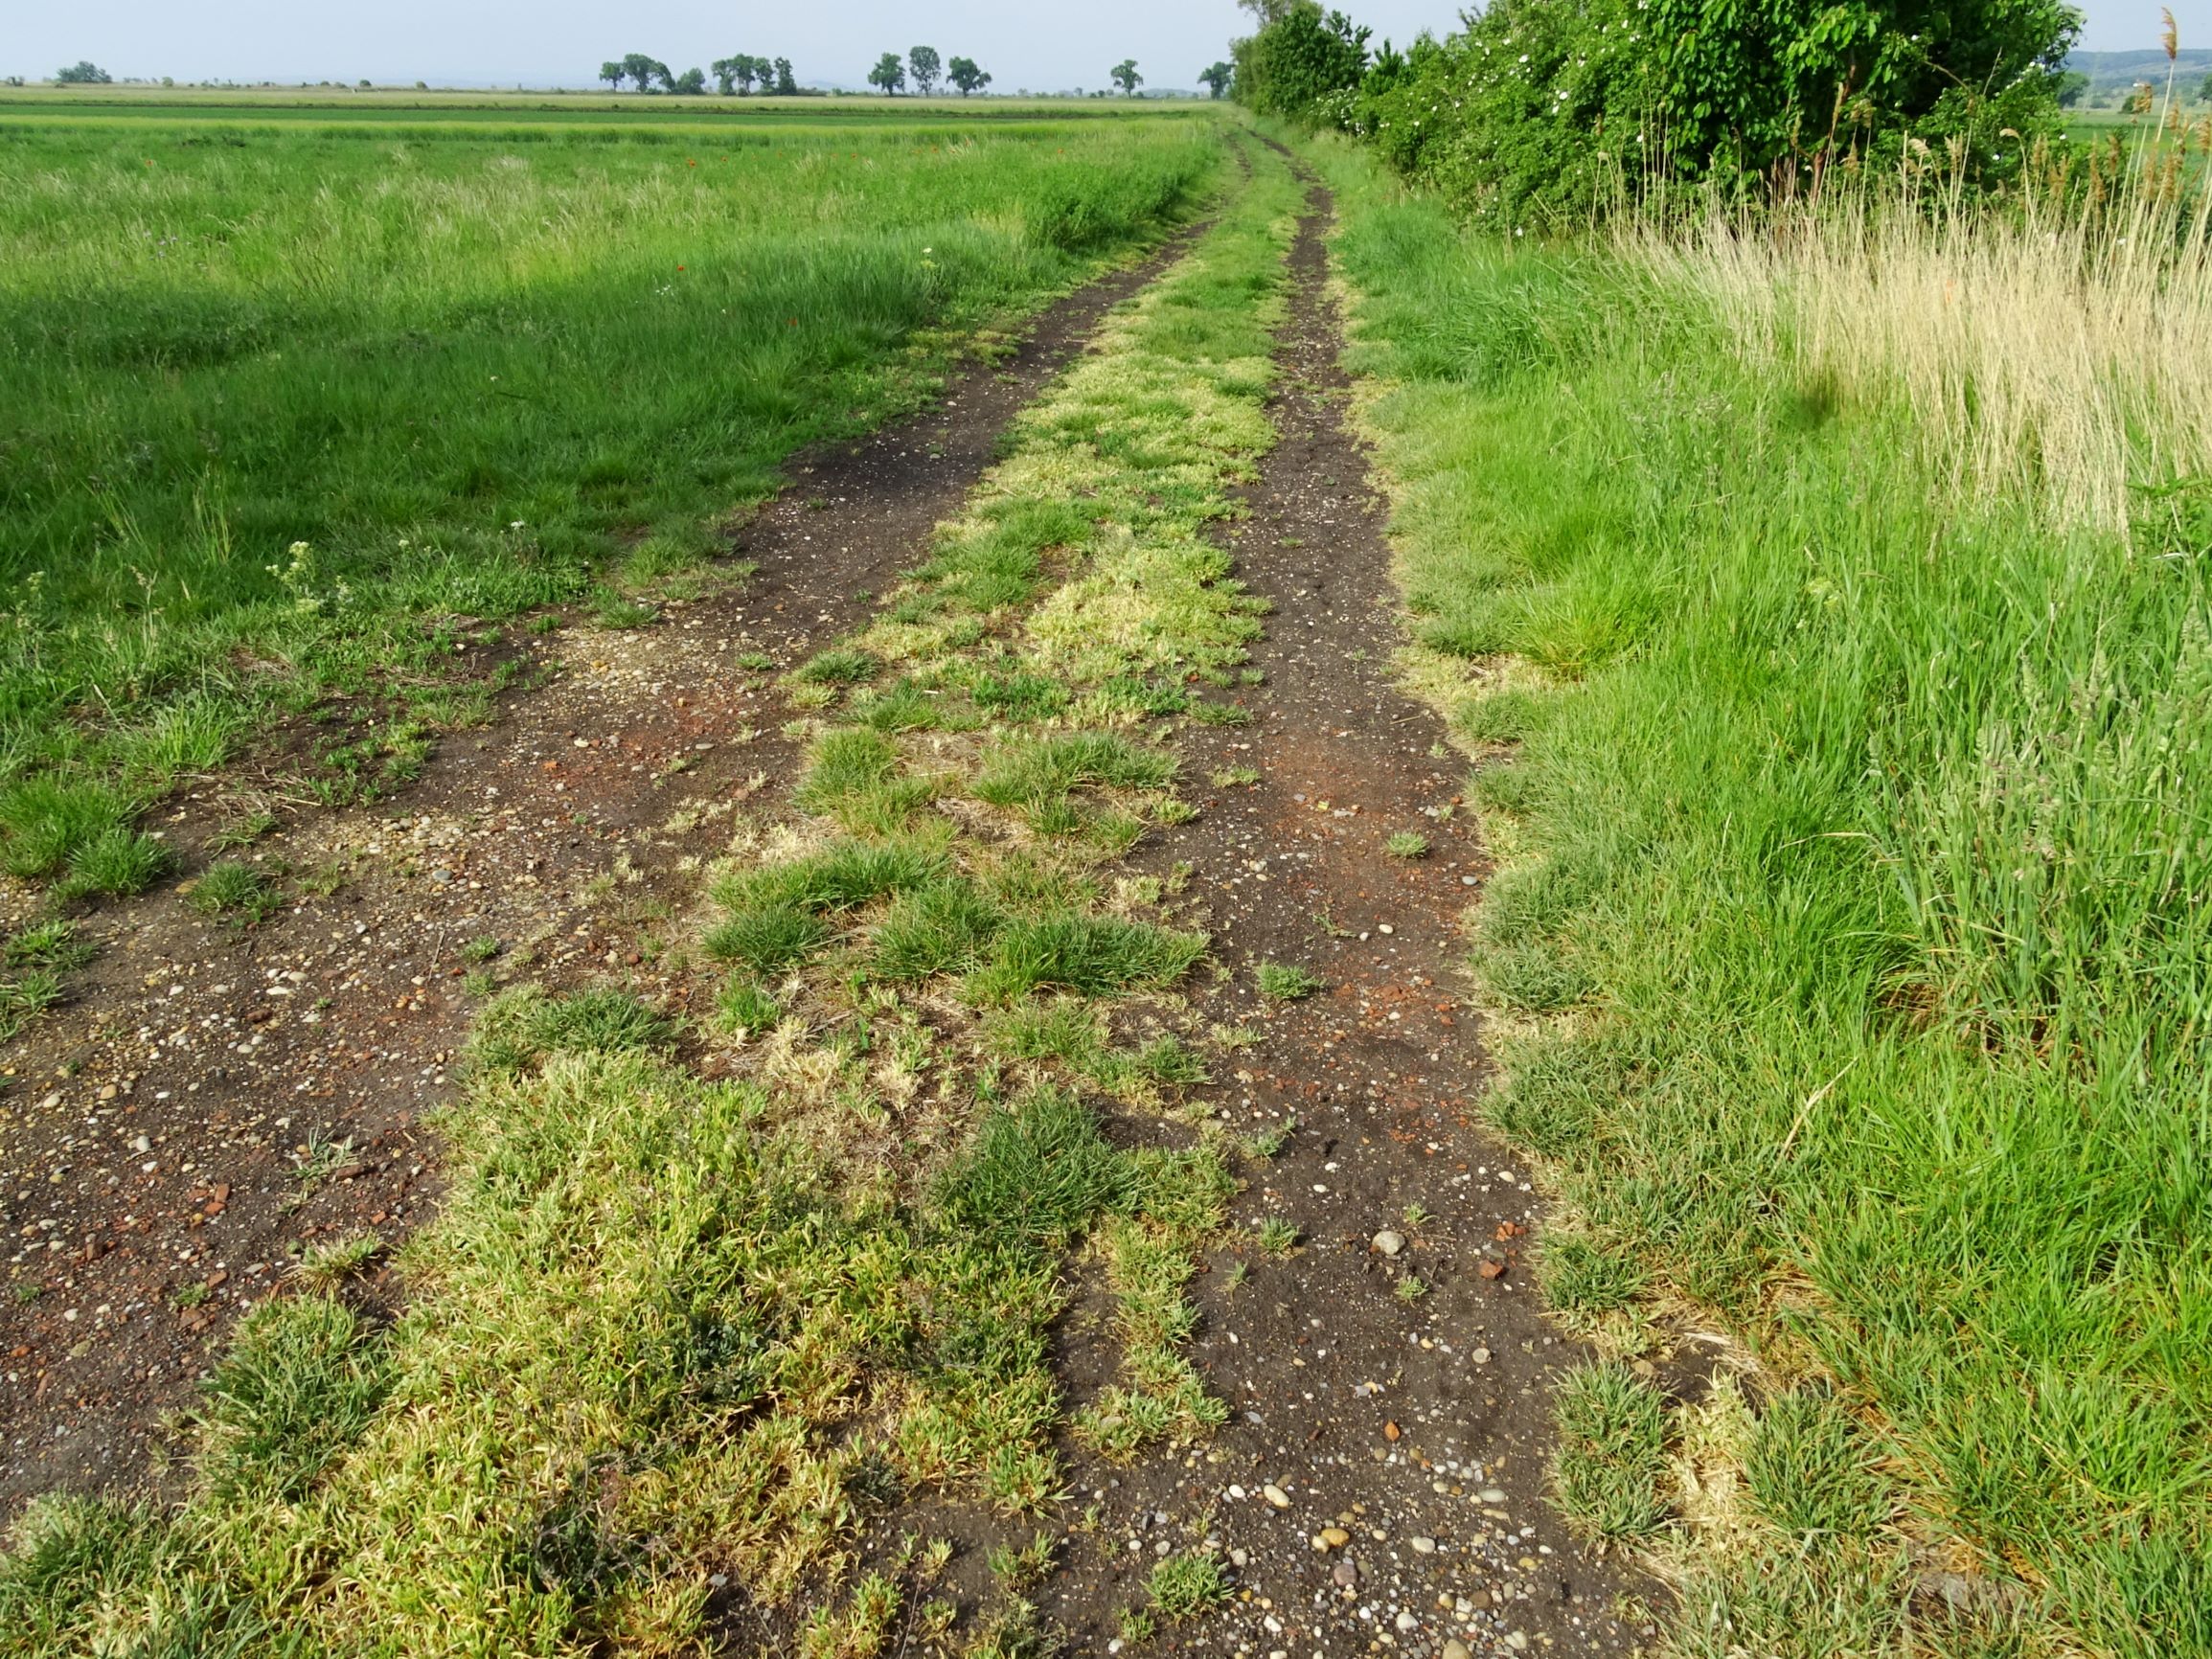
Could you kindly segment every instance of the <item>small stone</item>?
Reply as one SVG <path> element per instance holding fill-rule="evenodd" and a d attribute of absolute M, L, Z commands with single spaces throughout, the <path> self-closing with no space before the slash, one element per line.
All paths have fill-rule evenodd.
<path fill-rule="evenodd" d="M 1394 1443 L 1400 1439 L 1402 1431 L 1394 1420 L 1385 1421 L 1383 1433 L 1386 1440 Z"/>
<path fill-rule="evenodd" d="M 1287 1492 L 1281 1488 L 1273 1484 L 1268 1484 L 1263 1487 L 1262 1495 L 1268 1504 L 1279 1510 L 1287 1510 L 1290 1505 L 1291 1500 Z"/>
<path fill-rule="evenodd" d="M 1494 1488 L 1487 1488 L 1480 1490 L 1477 1495 L 1483 1504 L 1495 1506 L 1507 1503 L 1507 1494 L 1501 1489 Z"/>
<path fill-rule="evenodd" d="M 1402 1235 L 1393 1230 L 1385 1229 L 1377 1233 L 1372 1239 L 1372 1248 L 1387 1258 L 1395 1258 L 1401 1254 L 1406 1245 Z"/>
<path fill-rule="evenodd" d="M 1326 1548 L 1340 1549 L 1351 1543 L 1351 1534 L 1339 1525 L 1323 1528 L 1317 1537 Z"/>
<path fill-rule="evenodd" d="M 1332 1579 L 1334 1583 L 1339 1587 L 1353 1587 L 1357 1582 L 1358 1573 L 1356 1565 L 1349 1557 L 1338 1561 L 1332 1569 Z"/>
<path fill-rule="evenodd" d="M 1472 1659 L 1471 1651 L 1464 1642 L 1454 1638 L 1449 1640 L 1444 1645 L 1441 1659 Z"/>
<path fill-rule="evenodd" d="M 1525 1651 L 1530 1645 L 1528 1636 L 1523 1631 L 1516 1630 L 1507 1634 L 1504 1639 L 1507 1647 L 1516 1652 Z"/>
<path fill-rule="evenodd" d="M 1409 1633 L 1418 1627 L 1419 1621 L 1416 1616 L 1409 1611 L 1401 1611 L 1394 1621 L 1396 1627 L 1401 1633 Z"/>
<path fill-rule="evenodd" d="M 1422 1555 L 1433 1554 L 1437 1547 L 1434 1538 L 1417 1535 L 1407 1540 L 1415 1553 Z"/>
<path fill-rule="evenodd" d="M 1472 1363 L 1479 1366 L 1486 1365 L 1491 1361 L 1492 1355 L 1491 1351 L 1486 1347 L 1476 1347 L 1471 1352 L 1470 1357 Z"/>
<path fill-rule="evenodd" d="M 1229 1559 L 1233 1567 L 1240 1569 L 1246 1567 L 1249 1561 L 1248 1552 L 1240 1547 L 1231 1549 L 1229 1553 Z"/>

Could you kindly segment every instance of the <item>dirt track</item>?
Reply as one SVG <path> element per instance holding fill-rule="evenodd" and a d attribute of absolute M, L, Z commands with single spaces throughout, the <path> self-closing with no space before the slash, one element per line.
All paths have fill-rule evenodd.
<path fill-rule="evenodd" d="M 1234 973 L 1196 998 L 1204 1021 L 1261 1028 L 1264 1041 L 1220 1058 L 1209 1103 L 1241 1133 L 1297 1120 L 1287 1152 L 1252 1177 L 1197 1293 L 1205 1316 L 1193 1353 L 1232 1421 L 1188 1462 L 1111 1469 L 1063 1446 L 1096 1530 L 1077 1531 L 1040 1602 L 1077 1654 L 1113 1651 L 1116 1621 L 1158 1556 L 1214 1539 L 1236 1565 L 1239 1600 L 1158 1645 L 1298 1659 L 1382 1648 L 1421 1655 L 1623 1652 L 1633 1639 L 1610 1610 L 1623 1579 L 1569 1543 L 1543 1501 L 1550 1373 L 1570 1356 L 1540 1317 L 1525 1261 L 1539 1207 L 1516 1160 L 1475 1126 L 1484 1060 L 1460 991 L 1458 916 L 1479 892 L 1484 855 L 1441 725 L 1391 681 L 1401 631 L 1367 458 L 1345 426 L 1339 326 L 1325 292 L 1327 199 L 1316 190 L 1292 257 L 1292 314 L 1278 345 L 1277 445 L 1233 541 L 1243 580 L 1272 602 L 1248 724 L 1194 735 L 1186 750 L 1201 815 L 1138 855 L 1154 873 L 1194 865 L 1186 914 Z M 449 740 L 421 782 L 389 808 L 300 819 L 262 851 L 337 884 L 249 932 L 199 916 L 174 892 L 103 916 L 105 949 L 75 1005 L 14 1045 L 0 1163 L 15 1282 L 39 1293 L 0 1306 L 0 1418 L 9 1436 L 0 1504 L 57 1487 L 125 1486 L 143 1478 L 162 1414 L 180 1408 L 238 1310 L 266 1293 L 301 1242 L 368 1228 L 396 1240 L 437 1195 L 437 1142 L 419 1118 L 442 1100 L 474 1004 L 460 989 L 469 940 L 497 938 L 493 973 L 572 984 L 615 973 L 675 1009 L 711 1000 L 714 977 L 681 965 L 698 863 L 720 850 L 730 810 L 774 803 L 793 767 L 770 678 L 853 627 L 981 475 L 1009 419 L 1154 263 L 1081 292 L 1043 316 L 1016 357 L 950 387 L 942 408 L 860 445 L 795 460 L 789 488 L 740 538 L 759 576 L 633 634 L 565 630 L 535 648 L 548 684 L 512 697 L 492 730 Z M 1080 1299 L 1061 1349 L 1078 1398 L 1110 1374 L 1115 1359 Z M 1311 1001 L 1271 1009 L 1252 989 L 1259 961 L 1304 964 L 1330 983 Z M 1295 1222 L 1302 1244 L 1279 1263 L 1252 1244 L 1263 1217 Z M 194 866 L 213 818 L 187 802 L 171 836 Z M 1241 766 L 1261 780 L 1197 791 L 1196 773 Z M 1382 844 L 1401 830 L 1427 837 L 1425 857 L 1391 858 Z M 343 1142 L 309 1187 L 296 1166 Z"/>
<path fill-rule="evenodd" d="M 81 931 L 102 952 L 75 980 L 70 1003 L 0 1053 L 0 1214 L 10 1291 L 0 1304 L 0 1516 L 39 1491 L 131 1487 L 240 1311 L 268 1293 L 302 1244 L 369 1231 L 396 1242 L 438 1193 L 439 1145 L 419 1120 L 443 1101 L 475 1005 L 462 989 L 469 941 L 498 939 L 494 978 L 537 977 L 556 987 L 620 973 L 642 994 L 680 1008 L 713 995 L 711 978 L 673 966 L 699 860 L 720 852 L 731 808 L 770 804 L 787 786 L 794 758 L 769 681 L 863 620 L 873 596 L 914 560 L 993 459 L 1001 434 L 1118 302 L 1166 267 L 1189 234 L 1148 261 L 1076 291 L 1034 319 L 1010 355 L 955 378 L 937 407 L 860 443 L 794 456 L 787 489 L 746 522 L 733 551 L 759 565 L 754 579 L 717 597 L 665 607 L 661 625 L 629 633 L 573 626 L 524 647 L 536 690 L 510 694 L 490 731 L 448 738 L 418 782 L 377 808 L 296 815 L 245 854 L 281 875 L 295 903 L 252 930 L 198 914 L 188 882 L 95 914 Z M 216 780 L 159 824 L 187 872 L 204 868 L 223 815 Z M 35 891 L 0 887 L 0 914 L 11 921 L 36 914 Z M 735 660 L 753 651 L 774 667 L 748 672 Z M 311 1185 L 300 1177 L 308 1159 L 328 1172 Z"/>

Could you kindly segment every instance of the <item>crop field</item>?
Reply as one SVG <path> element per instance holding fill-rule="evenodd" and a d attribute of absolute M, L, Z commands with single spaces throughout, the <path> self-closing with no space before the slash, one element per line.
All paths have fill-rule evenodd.
<path fill-rule="evenodd" d="M 90 890 L 134 885 L 148 859 L 116 830 L 184 773 L 212 769 L 273 715 L 347 705 L 308 782 L 329 794 L 361 785 L 360 744 L 382 749 L 439 694 L 445 617 L 489 618 L 686 570 L 713 545 L 713 522 L 763 493 L 783 453 L 908 408 L 954 352 L 1189 211 L 1220 163 L 1206 125 L 1180 116 L 969 125 L 862 115 L 790 129 L 755 116 L 701 124 L 609 117 L 597 125 L 331 111 L 134 111 L 114 125 L 0 108 L 0 355 L 11 390 L 0 422 L 0 577 L 12 621 L 0 652 L 0 854 L 18 875 L 69 872 Z"/>

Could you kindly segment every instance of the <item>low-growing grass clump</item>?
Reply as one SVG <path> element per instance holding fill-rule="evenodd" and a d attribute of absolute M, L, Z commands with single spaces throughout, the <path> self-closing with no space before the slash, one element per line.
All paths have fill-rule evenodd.
<path fill-rule="evenodd" d="M 1287 1002 L 1308 998 L 1325 988 L 1325 981 L 1301 966 L 1264 962 L 1255 967 L 1255 983 L 1262 995 L 1270 1001 Z"/>

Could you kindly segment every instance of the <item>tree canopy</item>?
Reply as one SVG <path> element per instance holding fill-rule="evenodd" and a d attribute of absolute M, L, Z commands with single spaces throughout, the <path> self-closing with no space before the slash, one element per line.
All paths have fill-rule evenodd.
<path fill-rule="evenodd" d="M 907 59 L 910 74 L 921 96 L 930 96 L 943 75 L 942 59 L 936 49 L 925 45 L 918 45 L 910 49 Z"/>
<path fill-rule="evenodd" d="M 1370 32 L 1311 0 L 1240 0 L 1263 24 L 1237 46 L 1235 95 L 1263 112 L 1340 126 L 1371 141 L 1397 169 L 1443 191 L 1473 217 L 1516 225 L 1575 222 L 1661 177 L 1710 183 L 1735 194 L 1812 189 L 1837 160 L 1881 165 L 1920 152 L 1946 159 L 1973 188 L 1999 187 L 2018 172 L 2031 139 L 2057 131 L 2063 60 L 2081 20 L 2064 0 L 1494 0 L 1452 35 L 1369 54 Z"/>
<path fill-rule="evenodd" d="M 1127 96 L 1133 96 L 1144 80 L 1133 58 L 1127 58 L 1109 70 L 1109 78 Z"/>
<path fill-rule="evenodd" d="M 878 86 L 889 96 L 896 96 L 905 85 L 906 72 L 903 60 L 897 52 L 885 52 L 868 74 L 867 79 L 870 83 Z"/>
<path fill-rule="evenodd" d="M 1213 98 L 1220 99 L 1226 95 L 1234 80 L 1235 66 L 1227 61 L 1217 61 L 1200 72 L 1198 78 L 1199 82 L 1209 87 Z"/>
<path fill-rule="evenodd" d="M 949 59 L 947 67 L 947 80 L 965 98 L 990 84 L 992 78 L 989 73 L 983 71 L 973 59 L 956 55 Z"/>
<path fill-rule="evenodd" d="M 55 80 L 60 84 L 110 84 L 113 79 L 107 72 L 88 60 L 80 60 L 76 64 L 57 71 Z"/>

